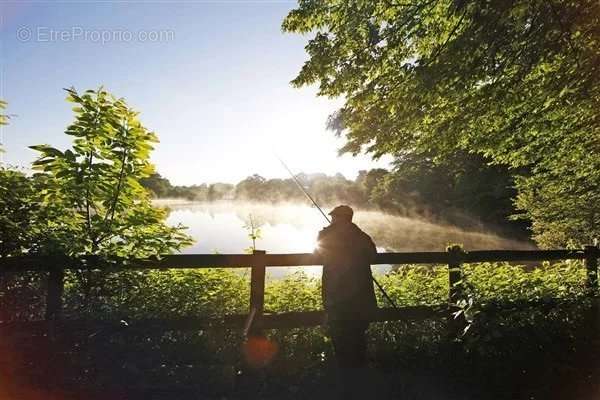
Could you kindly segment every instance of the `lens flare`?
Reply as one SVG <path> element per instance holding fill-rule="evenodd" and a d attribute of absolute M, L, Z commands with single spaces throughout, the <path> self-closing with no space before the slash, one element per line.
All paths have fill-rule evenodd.
<path fill-rule="evenodd" d="M 242 352 L 247 363 L 253 368 L 261 368 L 269 365 L 278 352 L 278 345 L 267 338 L 263 336 L 249 336 L 242 346 Z"/>

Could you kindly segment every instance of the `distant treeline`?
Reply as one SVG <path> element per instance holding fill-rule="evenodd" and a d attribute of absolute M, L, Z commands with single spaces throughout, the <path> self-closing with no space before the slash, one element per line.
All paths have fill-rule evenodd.
<path fill-rule="evenodd" d="M 355 180 L 348 179 L 339 173 L 331 176 L 322 173 L 297 175 L 298 179 L 311 194 L 319 204 L 328 206 L 338 203 L 350 204 L 355 207 L 380 209 L 395 214 L 420 217 L 452 223 L 465 227 L 485 225 L 504 233 L 515 233 L 526 238 L 527 223 L 511 221 L 509 216 L 515 213 L 512 200 L 515 195 L 513 178 L 507 169 L 499 166 L 491 166 L 481 156 L 464 153 L 459 153 L 442 163 L 425 156 L 410 156 L 397 161 L 391 170 L 381 169 L 361 170 Z M 306 201 L 305 197 L 292 179 L 268 179 L 256 174 L 250 176 L 236 184 L 218 183 L 176 187 L 158 173 L 140 181 L 157 198 L 175 197 L 198 201 L 232 200 L 269 202 Z"/>

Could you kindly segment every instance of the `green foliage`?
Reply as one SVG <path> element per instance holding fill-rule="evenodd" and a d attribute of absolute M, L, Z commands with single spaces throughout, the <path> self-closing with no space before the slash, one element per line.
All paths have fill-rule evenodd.
<path fill-rule="evenodd" d="M 390 173 L 387 169 L 377 168 L 366 171 L 367 170 L 363 170 L 359 171 L 356 182 L 361 188 L 363 190 L 369 201 L 373 201 L 373 195 L 376 187 L 378 187 L 386 176 Z"/>
<path fill-rule="evenodd" d="M 448 295 L 448 273 L 446 267 L 402 266 L 393 272 L 377 278 L 379 283 L 398 306 L 431 305 L 438 305 L 443 304 L 447 301 Z M 381 308 L 383 306 L 390 307 L 381 293 L 377 290 L 378 303 Z"/>
<path fill-rule="evenodd" d="M 249 284 L 248 273 L 226 269 L 213 269 L 150 271 L 125 271 L 112 273 L 106 276 L 107 286 L 94 294 L 96 304 L 92 307 L 98 315 L 121 315 L 137 318 L 156 316 L 162 317 L 192 315 L 218 316 L 247 312 L 249 297 Z M 540 267 L 532 268 L 504 263 L 481 263 L 464 265 L 463 271 L 464 275 L 465 295 L 483 308 L 489 305 L 541 300 L 570 303 L 586 297 L 585 280 L 585 269 L 580 261 L 566 261 L 555 263 L 544 262 Z M 405 265 L 389 273 L 377 276 L 378 281 L 398 306 L 443 305 L 448 301 L 448 272 L 446 266 L 431 266 Z M 297 272 L 280 279 L 268 279 L 265 291 L 265 311 L 272 312 L 308 311 L 322 309 L 320 278 L 311 277 L 302 272 Z M 70 313 L 78 313 L 84 289 L 75 275 L 70 274 L 67 280 L 66 290 L 67 308 Z M 377 292 L 379 307 L 389 307 L 381 293 Z"/>
<path fill-rule="evenodd" d="M 263 187 L 266 181 L 265 178 L 257 174 L 255 174 L 243 180 L 236 185 L 235 194 L 236 198 L 240 199 L 244 199 L 258 201 L 262 200 L 265 192 Z"/>
<path fill-rule="evenodd" d="M 342 150 L 356 154 L 365 150 L 376 156 L 392 154 L 401 161 L 406 155 L 432 154 L 436 159 L 461 150 L 482 155 L 496 163 L 517 169 L 514 173 L 523 176 L 516 184 L 520 194 L 516 204 L 533 223 L 534 236 L 543 246 L 564 246 L 569 239 L 581 244 L 600 234 L 598 219 L 598 195 L 600 160 L 598 144 L 599 76 L 597 66 L 599 62 L 597 19 L 600 10 L 598 2 L 588 0 L 573 2 L 535 0 L 476 2 L 446 0 L 442 1 L 382 2 L 362 0 L 352 2 L 304 1 L 283 20 L 284 31 L 313 35 L 306 47 L 309 59 L 292 83 L 297 86 L 318 84 L 320 95 L 345 98 L 345 105 L 331 117 L 330 126 L 348 139 Z"/>
<path fill-rule="evenodd" d="M 140 184 L 145 188 L 150 191 L 153 197 L 163 198 L 169 196 L 173 188 L 168 179 L 155 172 L 148 176 L 140 179 Z"/>
<path fill-rule="evenodd" d="M 483 157 L 459 151 L 435 162 L 432 155 L 417 154 L 407 155 L 396 161 L 394 170 L 390 173 L 378 176 L 370 193 L 370 202 L 384 209 L 410 216 L 418 215 L 428 218 L 440 219 L 450 223 L 465 227 L 481 224 L 524 236 L 526 232 L 526 223 L 510 222 L 509 217 L 516 212 L 511 199 L 516 194 L 513 179 L 508 170 L 500 166 L 488 165 Z"/>
<path fill-rule="evenodd" d="M 568 247 L 580 248 L 582 245 L 591 244 L 600 237 L 599 229 L 600 225 L 600 193 L 598 189 L 600 182 L 600 159 L 597 153 L 588 155 L 582 158 L 594 157 L 596 160 L 588 160 L 589 164 L 579 171 L 579 166 L 570 164 L 573 168 L 564 168 L 560 174 L 552 172 L 540 173 L 528 178 L 523 178 L 518 181 L 519 193 L 515 202 L 518 209 L 522 211 L 516 218 L 529 218 L 532 222 L 531 227 L 534 239 L 544 248 Z"/>
<path fill-rule="evenodd" d="M 46 287 L 46 274 L 38 272 L 25 272 L 17 274 L 9 274 L 5 273 L 0 276 L 0 321 L 25 321 L 40 320 L 44 318 L 46 299 L 45 293 Z"/>
<path fill-rule="evenodd" d="M 457 348 L 448 336 L 447 322 L 442 318 L 415 321 L 407 320 L 370 324 L 369 337 L 370 362 L 378 370 L 400 370 L 407 383 L 428 371 L 427 377 L 439 370 L 452 372 L 451 384 L 489 382 L 484 378 L 501 374 L 497 388 L 505 387 L 517 365 L 519 377 L 525 369 L 530 380 L 533 368 L 564 367 L 577 344 L 576 338 L 584 336 L 579 330 L 586 322 L 583 298 L 585 273 L 580 261 L 541 265 L 540 269 L 525 271 L 523 267 L 497 263 L 464 265 L 466 294 L 482 307 L 474 309 L 474 323 Z M 77 374 L 72 379 L 84 386 L 106 380 L 124 379 L 145 386 L 188 385 L 222 394 L 234 391 L 232 380 L 245 377 L 244 362 L 240 349 L 243 339 L 239 330 L 217 329 L 184 331 L 160 330 L 136 331 L 134 321 L 139 318 L 169 318 L 187 316 L 221 316 L 227 314 L 248 313 L 249 285 L 247 273 L 225 269 L 202 270 L 130 271 L 115 272 L 104 277 L 109 284 L 94 290 L 88 309 L 97 318 L 123 320 L 121 328 L 70 333 L 63 336 L 65 360 Z M 305 398 L 302 387 L 322 383 L 333 366 L 334 358 L 326 327 L 279 329 L 265 332 L 278 349 L 276 357 L 263 371 L 261 380 L 251 376 L 248 384 L 259 397 L 269 398 L 267 391 L 286 392 L 285 398 Z M 403 305 L 446 304 L 448 277 L 446 267 L 405 266 L 389 274 L 377 277 L 397 303 Z M 303 311 L 320 309 L 320 280 L 298 272 L 281 280 L 267 280 L 265 307 L 267 312 Z M 43 313 L 43 278 L 27 275 L 28 284 L 10 282 L 0 288 L 0 320 L 4 321 L 9 312 L 19 312 L 17 319 L 39 319 Z M 69 273 L 65 290 L 65 312 L 68 318 L 80 318 L 86 314 L 84 293 L 87 289 L 76 275 Z M 518 304 L 522 300 L 554 299 L 550 308 L 514 306 L 506 311 L 490 310 L 488 306 Z M 36 367 L 42 369 L 47 357 L 43 355 Z M 580 374 L 579 364 L 568 364 Z M 19 349 L 29 348 L 30 344 L 12 347 Z M 427 385 L 417 380 L 419 390 Z M 387 305 L 380 297 L 379 306 Z"/>
<path fill-rule="evenodd" d="M 149 160 L 152 144 L 157 142 L 156 135 L 145 128 L 138 119 L 138 113 L 129 108 L 123 99 L 116 99 L 103 89 L 88 91 L 81 95 L 73 89 L 69 89 L 67 100 L 74 103 L 75 121 L 66 129 L 66 134 L 73 138 L 73 147 L 64 151 L 45 145 L 30 146 L 41 154 L 33 166 L 39 173 L 36 178 L 44 181 L 40 192 L 43 204 L 53 216 L 47 221 L 46 234 L 49 243 L 43 250 L 47 252 L 57 252 L 70 255 L 91 254 L 126 257 L 141 257 L 170 252 L 190 243 L 190 238 L 182 232 L 183 227 L 169 227 L 164 223 L 165 211 L 152 207 L 146 190 L 138 182 L 153 173 L 153 167 Z"/>
<path fill-rule="evenodd" d="M 245 222 L 244 228 L 248 233 L 248 237 L 251 241 L 252 245 L 244 250 L 248 253 L 251 253 L 256 250 L 256 241 L 262 237 L 262 233 L 260 227 L 264 224 L 251 214 L 249 214 Z"/>
<path fill-rule="evenodd" d="M 37 191 L 32 179 L 27 178 L 24 174 L 18 171 L 0 167 L 0 257 L 20 255 L 31 250 L 36 242 L 36 228 L 40 214 L 40 207 L 37 201 Z"/>
<path fill-rule="evenodd" d="M 151 195 L 156 198 L 183 198 L 194 201 L 214 201 L 233 197 L 234 185 L 227 183 L 218 183 L 208 184 L 204 183 L 199 185 L 183 186 L 175 186 L 171 184 L 169 180 L 157 173 L 152 173 L 150 176 L 140 179 L 140 184 L 151 192 Z"/>
<path fill-rule="evenodd" d="M 282 279 L 276 280 L 269 280 L 266 285 L 265 294 L 265 310 L 272 312 L 311 311 L 322 309 L 321 296 L 321 280 L 307 276 L 304 272 L 297 272 Z"/>
<path fill-rule="evenodd" d="M 484 306 L 489 302 L 498 303 L 505 303 L 521 301 L 558 300 L 573 301 L 586 295 L 585 287 L 586 271 L 580 261 L 565 261 L 557 263 L 544 262 L 540 267 L 527 271 L 521 266 L 517 266 L 506 263 L 484 263 L 465 266 L 464 271 L 467 288 L 466 294 L 473 297 L 477 303 Z"/>
<path fill-rule="evenodd" d="M 238 272 L 216 268 L 215 269 L 148 271 L 131 271 L 106 274 L 101 271 L 96 272 L 97 276 L 103 279 L 103 285 L 93 286 L 91 296 L 84 291 L 88 290 L 77 274 L 69 274 L 66 279 L 65 292 L 65 313 L 75 316 L 84 313 L 92 313 L 98 318 L 119 316 L 124 319 L 149 318 L 170 318 L 180 316 L 220 316 L 247 312 L 249 295 L 249 283 L 247 278 Z"/>

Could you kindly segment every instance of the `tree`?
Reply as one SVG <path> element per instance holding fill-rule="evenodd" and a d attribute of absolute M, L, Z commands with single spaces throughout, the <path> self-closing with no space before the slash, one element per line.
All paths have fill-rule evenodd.
<path fill-rule="evenodd" d="M 32 179 L 27 178 L 22 172 L 0 165 L 0 257 L 21 255 L 31 250 L 35 241 L 35 233 L 34 226 L 39 207 L 36 201 L 36 190 Z M 8 104 L 0 99 L 0 126 L 8 124 L 8 116 L 2 113 Z M 0 152 L 4 151 L 0 142 Z"/>
<path fill-rule="evenodd" d="M 393 170 L 389 173 L 379 176 L 370 192 L 370 202 L 383 209 L 407 215 L 415 215 L 442 220 L 446 222 L 464 227 L 478 227 L 482 225 L 510 235 L 516 234 L 525 237 L 527 225 L 523 221 L 515 222 L 508 218 L 516 212 L 511 200 L 515 195 L 514 180 L 507 168 L 495 165 L 489 165 L 483 157 L 463 152 L 457 153 L 434 162 L 433 157 L 420 154 L 408 155 L 397 161 Z M 373 170 L 368 173 L 380 171 Z"/>
<path fill-rule="evenodd" d="M 519 0 L 515 1 L 419 0 L 404 2 L 358 0 L 345 2 L 305 0 L 283 22 L 284 31 L 315 34 L 306 47 L 309 59 L 292 83 L 296 86 L 319 83 L 319 95 L 346 97 L 345 105 L 330 118 L 329 126 L 348 140 L 342 150 L 356 154 L 364 150 L 377 157 L 387 153 L 401 158 L 405 154 L 431 153 L 436 158 L 461 150 L 484 155 L 494 162 L 527 171 L 517 183 L 520 192 L 527 192 L 527 200 L 516 201 L 525 216 L 533 221 L 535 238 L 543 237 L 548 224 L 537 224 L 535 220 L 561 198 L 549 203 L 547 196 L 561 196 L 566 203 L 575 204 L 583 192 L 593 198 L 600 183 L 591 171 L 599 169 L 600 132 L 599 103 L 600 30 L 598 24 L 600 5 L 597 1 Z M 587 221 L 582 228 L 589 234 L 572 238 L 580 243 L 600 233 L 596 218 L 583 217 L 574 209 L 571 220 Z M 566 220 L 552 220 L 553 229 L 574 233 Z M 527 189 L 548 184 L 561 186 L 560 190 L 546 191 L 545 195 Z M 542 245 L 564 245 L 564 241 L 548 242 L 541 240 Z M 576 182 L 577 193 L 569 188 Z"/>
<path fill-rule="evenodd" d="M 374 188 L 389 174 L 389 170 L 379 168 L 375 168 L 368 171 L 363 170 L 359 171 L 356 182 L 361 188 L 364 192 L 365 197 L 370 201 Z"/>
<path fill-rule="evenodd" d="M 34 228 L 39 210 L 39 206 L 36 200 L 36 189 L 31 179 L 25 176 L 22 172 L 11 169 L 0 167 L 0 257 L 21 255 L 30 251 L 33 247 L 35 242 L 34 237 L 35 237 Z"/>
<path fill-rule="evenodd" d="M 600 161 L 596 160 L 587 170 L 580 170 L 566 171 L 561 174 L 554 172 L 539 173 L 530 178 L 522 178 L 519 184 L 519 193 L 516 199 L 516 206 L 524 212 L 516 218 L 530 218 L 532 222 L 532 230 L 535 240 L 543 246 L 548 247 L 559 245 L 565 245 L 569 247 L 578 247 L 584 244 L 593 244 L 600 236 L 600 170 Z"/>
<path fill-rule="evenodd" d="M 153 196 L 160 198 L 169 196 L 171 191 L 173 188 L 169 180 L 163 177 L 158 173 L 153 173 L 146 178 L 141 178 L 140 183 L 143 187 L 150 191 Z"/>
<path fill-rule="evenodd" d="M 231 200 L 233 196 L 232 194 L 235 190 L 235 186 L 233 184 L 223 183 L 215 183 L 208 186 L 207 195 L 207 200 L 210 201 L 222 200 L 223 199 Z"/>
<path fill-rule="evenodd" d="M 45 229 L 46 245 L 41 249 L 45 252 L 73 255 L 94 254 L 108 256 L 133 257 L 145 257 L 174 251 L 190 243 L 191 239 L 183 233 L 183 226 L 171 227 L 164 223 L 165 211 L 152 207 L 148 193 L 140 184 L 141 179 L 149 177 L 154 171 L 149 159 L 152 144 L 157 142 L 156 135 L 145 128 L 138 119 L 138 113 L 129 108 L 123 99 L 116 99 L 102 88 L 95 91 L 89 90 L 81 95 L 73 89 L 67 89 L 67 100 L 74 103 L 75 121 L 66 129 L 66 134 L 73 137 L 73 146 L 63 152 L 48 145 L 30 146 L 41 154 L 33 166 L 38 172 L 36 178 L 43 182 L 41 193 L 43 206 L 52 217 L 48 219 Z"/>
<path fill-rule="evenodd" d="M 241 200 L 249 200 L 258 201 L 262 200 L 265 193 L 266 179 L 258 174 L 254 174 L 241 181 L 236 185 L 235 190 L 235 198 Z"/>

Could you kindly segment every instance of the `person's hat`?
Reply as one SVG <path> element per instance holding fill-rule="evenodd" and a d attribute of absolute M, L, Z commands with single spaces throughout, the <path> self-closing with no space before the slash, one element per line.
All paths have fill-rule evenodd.
<path fill-rule="evenodd" d="M 330 210 L 329 215 L 346 216 L 352 218 L 353 214 L 353 212 L 352 208 L 346 205 L 342 205 L 335 207 L 331 212 Z"/>

